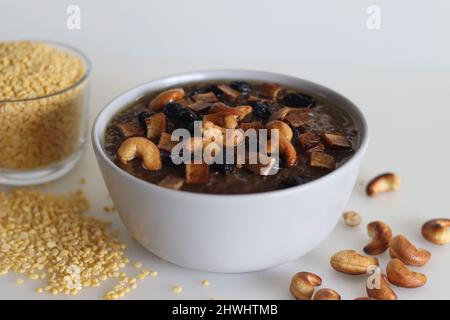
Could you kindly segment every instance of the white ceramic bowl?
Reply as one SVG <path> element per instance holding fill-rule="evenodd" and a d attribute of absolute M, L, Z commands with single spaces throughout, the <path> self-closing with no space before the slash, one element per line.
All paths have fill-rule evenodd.
<path fill-rule="evenodd" d="M 229 70 L 186 73 L 167 77 L 140 85 L 117 97 L 105 107 L 97 117 L 92 132 L 92 142 L 102 174 L 113 201 L 124 223 L 134 238 L 150 251 L 163 259 L 185 267 L 206 271 L 223 272 L 248 272 L 272 267 L 305 255 L 327 238 L 334 228 L 351 194 L 368 141 L 368 129 L 364 117 L 356 106 L 343 96 L 329 89 L 314 83 L 289 76 L 264 72 Z M 361 135 L 361 140 L 354 155 L 338 169 L 318 179 L 300 186 L 272 192 L 242 195 L 218 195 L 202 194 L 166 189 L 139 179 L 122 170 L 107 157 L 102 143 L 106 126 L 116 113 L 146 94 L 173 86 L 182 86 L 193 81 L 224 80 L 229 79 L 250 80 L 274 82 L 312 92 L 342 108 L 352 117 Z"/>

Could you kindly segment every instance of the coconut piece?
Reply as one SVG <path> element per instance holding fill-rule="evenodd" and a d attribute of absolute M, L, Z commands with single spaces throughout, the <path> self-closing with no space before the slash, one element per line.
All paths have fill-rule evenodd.
<path fill-rule="evenodd" d="M 211 92 L 197 94 L 192 96 L 192 99 L 196 102 L 206 102 L 213 103 L 218 101 L 217 97 L 214 93 L 210 91 Z"/>
<path fill-rule="evenodd" d="M 211 122 L 218 126 L 221 126 L 221 128 L 224 124 L 224 115 L 220 113 L 210 113 L 212 114 L 207 114 L 203 116 L 203 123 L 207 122 Z"/>
<path fill-rule="evenodd" d="M 292 109 L 292 107 L 286 116 L 285 116 L 284 120 L 290 124 L 294 128 L 302 126 L 307 124 L 310 119 L 311 115 L 310 111 L 306 109 Z"/>
<path fill-rule="evenodd" d="M 252 112 L 253 108 L 250 106 L 246 106 L 248 105 L 241 106 L 231 107 L 221 102 L 217 102 L 212 105 L 209 111 L 209 113 L 219 113 L 225 116 L 228 115 L 236 115 L 241 119 L 245 117 L 247 115 Z"/>
<path fill-rule="evenodd" d="M 287 107 L 283 107 L 274 113 L 270 116 L 269 121 L 280 120 L 284 120 L 284 119 L 292 109 L 293 108 Z"/>
<path fill-rule="evenodd" d="M 345 135 L 336 133 L 324 133 L 323 138 L 324 142 L 331 148 L 351 148 L 352 146 L 351 142 L 348 139 Z"/>
<path fill-rule="evenodd" d="M 204 110 L 208 108 L 212 105 L 210 102 L 201 101 L 197 101 L 190 104 L 185 105 L 190 109 L 196 112 L 199 112 Z"/>
<path fill-rule="evenodd" d="M 310 157 L 310 166 L 315 167 L 327 169 L 331 170 L 335 169 L 335 162 L 333 157 L 323 152 L 311 152 Z"/>
<path fill-rule="evenodd" d="M 116 129 L 117 127 L 120 131 L 123 137 L 126 138 L 136 136 L 143 136 L 144 132 L 143 128 L 139 125 L 134 123 L 129 122 L 127 123 L 122 123 L 116 124 Z"/>
<path fill-rule="evenodd" d="M 273 100 L 275 100 L 282 89 L 282 87 L 277 84 L 271 83 L 263 83 L 260 87 L 261 93 L 264 97 L 269 98 Z"/>
<path fill-rule="evenodd" d="M 162 133 L 166 131 L 166 123 L 167 125 L 166 117 L 164 113 L 158 113 L 156 114 L 151 116 L 146 119 L 145 118 L 145 123 L 147 130 L 147 138 L 154 140 L 155 140 L 159 139 Z"/>
<path fill-rule="evenodd" d="M 184 183 L 184 179 L 181 178 L 171 174 L 167 176 L 159 183 L 159 186 L 171 189 L 178 190 L 182 187 Z"/>
<path fill-rule="evenodd" d="M 206 164 L 186 164 L 185 169 L 185 179 L 187 184 L 207 184 L 209 181 L 209 166 Z"/>
<path fill-rule="evenodd" d="M 223 84 L 217 86 L 228 98 L 234 101 L 235 100 L 240 96 L 240 92 L 236 90 L 233 89 L 227 85 Z"/>
<path fill-rule="evenodd" d="M 244 164 L 245 168 L 256 174 L 263 176 L 274 175 L 278 173 L 279 168 L 279 164 L 275 157 L 270 157 L 268 164 L 257 163 L 255 164 Z"/>
<path fill-rule="evenodd" d="M 315 152 L 323 152 L 325 148 L 324 149 L 324 145 L 320 142 L 320 137 L 316 134 L 312 132 L 305 132 L 307 133 L 300 134 L 298 137 L 298 142 L 301 146 L 302 150 L 308 153 Z"/>
<path fill-rule="evenodd" d="M 160 150 L 164 150 L 170 152 L 172 152 L 172 150 L 178 143 L 178 141 L 171 141 L 171 134 L 164 132 L 163 132 L 160 137 L 158 145 L 158 147 Z"/>

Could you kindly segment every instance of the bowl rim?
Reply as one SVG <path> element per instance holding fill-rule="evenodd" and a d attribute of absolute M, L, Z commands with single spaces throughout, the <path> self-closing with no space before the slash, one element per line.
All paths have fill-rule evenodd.
<path fill-rule="evenodd" d="M 349 99 L 332 89 L 308 80 L 294 76 L 273 72 L 238 69 L 212 69 L 208 70 L 192 71 L 173 74 L 148 81 L 140 84 L 119 94 L 107 103 L 96 116 L 91 132 L 91 138 L 93 147 L 97 157 L 99 157 L 109 166 L 122 177 L 152 191 L 165 193 L 169 196 L 180 197 L 192 197 L 212 200 L 213 199 L 219 200 L 232 199 L 247 200 L 251 198 L 264 198 L 277 197 L 299 192 L 303 190 L 324 184 L 338 175 L 344 170 L 352 165 L 364 156 L 368 146 L 370 134 L 366 118 L 359 108 Z M 134 96 L 128 99 L 129 104 L 139 99 L 138 92 L 148 86 L 156 85 L 161 82 L 160 89 L 164 89 L 164 83 L 171 80 L 175 83 L 177 78 L 192 77 L 205 75 L 212 80 L 221 78 L 213 76 L 216 74 L 224 74 L 245 73 L 249 76 L 246 80 L 251 81 L 252 76 L 258 75 L 261 77 L 267 77 L 267 81 L 271 81 L 272 77 L 281 77 L 287 80 L 296 81 L 300 81 L 327 91 L 347 102 L 346 108 L 350 108 L 354 117 L 356 116 L 362 127 L 362 131 L 360 139 L 360 144 L 353 156 L 339 167 L 333 171 L 328 173 L 323 176 L 298 186 L 277 190 L 253 193 L 237 194 L 217 194 L 201 193 L 182 190 L 174 190 L 151 183 L 134 176 L 119 167 L 107 156 L 103 146 L 103 138 L 104 132 L 101 132 L 100 127 L 106 128 L 106 126 L 112 118 L 120 110 L 128 106 L 125 104 L 118 108 L 111 116 L 106 119 L 103 118 L 108 110 L 116 106 L 118 100 L 128 95 Z M 236 76 L 236 80 L 243 77 Z M 253 79 L 257 82 L 262 80 Z"/>
<path fill-rule="evenodd" d="M 0 100 L 0 103 L 4 104 L 15 103 L 20 103 L 29 102 L 48 99 L 55 96 L 61 95 L 74 89 L 80 86 L 84 83 L 89 80 L 91 75 L 92 69 L 92 65 L 91 61 L 86 54 L 79 49 L 71 45 L 64 43 L 56 41 L 47 40 L 31 39 L 18 39 L 20 40 L 4 41 L 4 43 L 19 42 L 28 42 L 47 45 L 66 52 L 81 59 L 85 66 L 84 74 L 75 82 L 67 87 L 58 90 L 52 93 L 41 96 L 28 98 L 18 99 L 12 99 Z"/>

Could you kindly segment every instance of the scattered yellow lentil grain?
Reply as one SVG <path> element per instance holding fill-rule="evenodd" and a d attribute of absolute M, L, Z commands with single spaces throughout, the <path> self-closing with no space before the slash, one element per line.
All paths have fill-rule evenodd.
<path fill-rule="evenodd" d="M 80 184 L 84 185 L 85 183 L 86 185 L 86 179 L 85 178 L 81 178 L 80 180 Z"/>
<path fill-rule="evenodd" d="M 134 263 L 135 268 L 140 269 L 142 267 L 142 263 L 138 261 Z"/>
<path fill-rule="evenodd" d="M 37 289 L 36 287 L 36 292 L 39 293 L 43 293 L 44 292 L 43 288 L 38 287 Z"/>
<path fill-rule="evenodd" d="M 120 266 L 125 264 L 128 259 L 124 257 L 125 246 L 117 239 L 110 236 L 109 224 L 83 214 L 89 207 L 89 203 L 81 191 L 65 195 L 57 195 L 40 192 L 30 189 L 17 189 L 10 192 L 0 192 L 0 243 L 9 243 L 10 247 L 7 252 L 0 251 L 0 265 L 1 275 L 9 272 L 26 273 L 30 279 L 46 278 L 46 284 L 43 290 L 53 294 L 63 293 L 68 294 L 76 294 L 85 286 L 98 286 L 111 274 L 121 275 L 127 278 L 126 274 L 120 272 Z M 18 278 L 15 283 L 20 284 L 24 283 L 23 278 Z M 120 297 L 116 291 L 112 297 Z M 27 237 L 22 236 L 25 232 L 29 233 Z M 126 288 L 120 292 L 127 293 Z"/>
<path fill-rule="evenodd" d="M 39 275 L 35 273 L 31 273 L 28 275 L 29 279 L 34 280 L 35 280 L 39 279 Z"/>
<path fill-rule="evenodd" d="M 207 280 L 202 280 L 201 283 L 203 286 L 210 286 L 210 282 Z"/>
<path fill-rule="evenodd" d="M 157 271 L 151 271 L 150 274 L 150 276 L 155 277 L 159 274 L 158 273 Z"/>
<path fill-rule="evenodd" d="M 174 286 L 172 289 L 172 292 L 174 293 L 178 293 L 177 294 L 182 292 L 183 290 L 183 288 L 181 286 L 177 285 L 178 286 Z"/>

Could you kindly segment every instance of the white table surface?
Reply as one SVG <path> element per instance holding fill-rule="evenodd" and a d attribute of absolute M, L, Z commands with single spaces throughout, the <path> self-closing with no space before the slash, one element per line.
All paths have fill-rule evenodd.
<path fill-rule="evenodd" d="M 365 277 L 351 277 L 336 273 L 329 265 L 329 256 L 341 249 L 361 250 L 368 240 L 364 225 L 373 220 L 382 220 L 388 223 L 396 234 L 404 234 L 417 245 L 431 251 L 433 256 L 429 264 L 417 270 L 428 275 L 430 281 L 420 289 L 395 289 L 400 299 L 449 299 L 450 269 L 450 246 L 434 246 L 420 236 L 420 227 L 427 219 L 450 216 L 450 161 L 448 121 L 450 117 L 450 72 L 448 39 L 450 23 L 444 18 L 450 7 L 443 1 L 432 1 L 424 5 L 410 1 L 399 1 L 395 4 L 379 1 L 385 19 L 381 30 L 371 31 L 365 27 L 367 1 L 346 1 L 345 9 L 336 7 L 332 1 L 303 2 L 283 1 L 283 10 L 272 12 L 268 2 L 261 2 L 261 10 L 248 21 L 246 14 L 254 4 L 218 1 L 215 8 L 204 0 L 197 2 L 156 1 L 151 4 L 141 1 L 121 1 L 113 5 L 105 1 L 19 1 L 0 0 L 0 40 L 23 38 L 43 38 L 69 43 L 86 52 L 93 62 L 91 109 L 91 121 L 102 107 L 116 95 L 135 85 L 164 75 L 191 70 L 217 68 L 240 68 L 281 72 L 318 82 L 342 93 L 359 105 L 368 118 L 372 139 L 355 189 L 347 208 L 361 213 L 364 223 L 353 230 L 340 222 L 328 240 L 308 255 L 276 268 L 259 272 L 240 274 L 216 274 L 188 270 L 163 261 L 149 253 L 130 238 L 116 213 L 102 213 L 103 206 L 111 204 L 89 143 L 84 157 L 71 173 L 41 189 L 57 192 L 67 192 L 80 188 L 84 189 L 92 204 L 91 214 L 113 222 L 113 226 L 120 231 L 122 240 L 130 246 L 125 253 L 134 261 L 141 261 L 145 267 L 159 271 L 158 277 L 144 280 L 126 299 L 290 299 L 288 288 L 292 275 L 299 271 L 313 271 L 323 278 L 325 287 L 335 288 L 345 300 L 365 295 Z M 45 299 L 64 298 L 35 293 L 36 282 L 30 280 L 19 286 L 15 284 L 16 275 L 10 274 L 0 278 L 0 299 Z M 371 199 L 364 195 L 365 184 L 371 177 L 385 171 L 394 171 L 402 177 L 402 187 L 398 192 Z M 83 16 L 81 31 L 65 29 L 66 7 L 70 4 L 80 4 Z M 113 285 L 111 281 L 100 288 L 83 290 L 76 298 L 87 299 L 100 299 L 105 291 Z M 292 22 L 296 13 L 306 8 L 312 13 Z M 174 294 L 170 288 L 180 284 L 184 289 L 181 294 Z M 385 253 L 379 259 L 385 267 L 389 257 Z M 199 283 L 207 278 L 212 285 L 206 288 Z M 271 46 L 275 37 L 285 44 Z M 402 5 L 408 7 L 410 15 L 404 16 Z M 79 180 L 84 177 L 87 182 L 81 186 Z"/>

